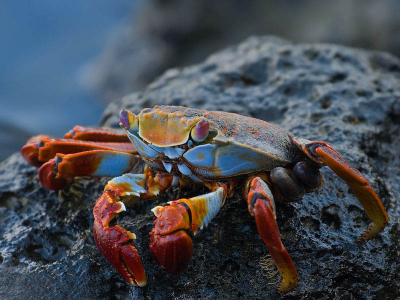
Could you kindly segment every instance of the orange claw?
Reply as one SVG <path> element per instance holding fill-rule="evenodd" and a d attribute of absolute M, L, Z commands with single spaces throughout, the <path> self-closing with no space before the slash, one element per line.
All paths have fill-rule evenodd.
<path fill-rule="evenodd" d="M 360 172 L 344 160 L 330 145 L 324 142 L 314 142 L 307 145 L 306 152 L 312 159 L 323 163 L 329 167 L 341 178 L 346 182 L 355 194 L 369 217 L 373 221 L 358 241 L 360 242 L 372 239 L 384 229 L 389 220 L 387 213 L 380 199 L 367 180 L 362 175 Z"/>
<path fill-rule="evenodd" d="M 106 190 L 97 201 L 93 210 L 94 220 L 93 228 L 95 241 L 99 250 L 109 263 L 130 283 L 141 287 L 145 286 L 147 282 L 145 273 L 139 256 L 132 242 L 136 239 L 136 235 L 110 221 L 114 220 L 117 213 L 125 210 L 125 205 L 121 202 L 116 202 L 115 195 L 112 191 Z"/>

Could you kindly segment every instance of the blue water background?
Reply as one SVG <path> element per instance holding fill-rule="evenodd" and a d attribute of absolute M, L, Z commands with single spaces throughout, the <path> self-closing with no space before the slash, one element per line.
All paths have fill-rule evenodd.
<path fill-rule="evenodd" d="M 96 125 L 106 105 L 99 97 L 80 84 L 80 75 L 84 67 L 98 56 L 107 43 L 118 30 L 132 15 L 132 11 L 139 5 L 140 1 L 119 0 L 65 1 L 35 0 L 15 1 L 0 1 L 0 139 L 0 161 L 24 144 L 27 137 L 41 133 L 57 136 L 61 136 L 76 124 L 85 125 Z"/>

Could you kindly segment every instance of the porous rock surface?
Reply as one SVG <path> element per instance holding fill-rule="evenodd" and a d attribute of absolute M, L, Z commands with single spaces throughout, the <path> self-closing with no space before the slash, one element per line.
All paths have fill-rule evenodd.
<path fill-rule="evenodd" d="M 226 1 L 205 0 L 199 1 L 175 0 L 170 1 L 148 0 L 135 9 L 129 22 L 118 30 L 98 58 L 86 69 L 87 75 L 84 84 L 98 91 L 106 101 L 111 102 L 128 94 L 142 89 L 168 68 L 198 63 L 214 52 L 228 45 L 236 44 L 250 35 L 258 35 L 273 34 L 286 37 L 296 42 L 325 42 L 342 44 L 370 49 L 378 49 L 400 55 L 400 6 L 398 0 L 383 0 L 366 4 L 364 0 L 346 0 L 328 1 L 302 0 L 301 5 L 296 1 L 253 0 L 249 1 L 234 0 Z"/>
<path fill-rule="evenodd" d="M 194 253 L 187 270 L 180 276 L 169 275 L 155 264 L 148 249 L 149 239 L 148 233 L 152 228 L 154 218 L 149 210 L 154 206 L 179 197 L 188 197 L 205 192 L 201 189 L 186 191 L 174 190 L 154 201 L 142 202 L 132 207 L 118 222 L 138 236 L 137 244 L 148 278 L 148 286 L 142 289 L 129 286 L 97 251 L 92 234 L 92 208 L 107 180 L 80 180 L 82 197 L 66 192 L 59 201 L 57 193 L 44 190 L 38 182 L 36 169 L 27 165 L 17 153 L 0 165 L 0 298 L 31 299 L 89 298 L 182 299 L 206 298 L 213 299 L 395 299 L 400 297 L 400 209 L 399 204 L 400 182 L 400 60 L 388 54 L 322 44 L 296 44 L 274 37 L 253 37 L 213 55 L 201 64 L 181 69 L 171 69 L 142 91 L 125 97 L 107 108 L 102 123 L 106 125 L 118 125 L 118 110 L 125 108 L 138 112 L 143 108 L 159 104 L 178 105 L 239 113 L 275 123 L 299 136 L 329 142 L 354 166 L 360 170 L 381 197 L 391 219 L 385 231 L 373 241 L 362 244 L 354 243 L 369 224 L 369 219 L 347 185 L 326 167 L 321 170 L 326 181 L 321 190 L 304 196 L 300 202 L 277 205 L 277 218 L 283 241 L 292 257 L 300 277 L 296 291 L 283 296 L 275 292 L 263 263 L 267 250 L 258 234 L 254 219 L 248 214 L 245 202 L 238 195 L 228 201 L 216 218 L 194 238 Z"/>

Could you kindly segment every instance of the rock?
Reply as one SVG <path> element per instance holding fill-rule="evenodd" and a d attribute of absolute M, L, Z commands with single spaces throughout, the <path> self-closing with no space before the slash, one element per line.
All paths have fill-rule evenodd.
<path fill-rule="evenodd" d="M 367 3 L 359 0 L 345 0 L 329 2 L 323 1 L 303 0 L 300 6 L 297 2 L 256 0 L 243 2 L 239 0 L 223 1 L 206 0 L 198 1 L 175 0 L 170 1 L 149 0 L 136 8 L 129 23 L 119 31 L 115 33 L 102 53 L 87 69 L 86 84 L 108 101 L 114 101 L 129 93 L 141 90 L 167 69 L 177 66 L 181 67 L 200 62 L 212 53 L 229 45 L 235 44 L 252 34 L 272 34 L 285 37 L 294 41 L 323 42 L 343 44 L 358 47 L 388 51 L 400 57 L 400 37 L 398 33 L 400 28 L 400 7 L 397 0 L 385 0 Z"/>
<path fill-rule="evenodd" d="M 66 192 L 59 201 L 57 193 L 47 191 L 39 186 L 36 169 L 28 166 L 17 153 L 0 165 L 0 219 L 3 225 L 0 229 L 0 297 L 20 299 L 96 298 L 178 299 L 185 298 L 344 299 L 395 299 L 400 297 L 400 228 L 399 224 L 400 162 L 400 60 L 388 54 L 322 44 L 296 44 L 274 37 L 252 37 L 238 45 L 230 47 L 211 56 L 201 64 L 181 69 L 170 69 L 145 89 L 110 105 L 103 115 L 103 125 L 118 125 L 118 110 L 125 107 L 138 113 L 142 108 L 158 104 L 181 105 L 212 110 L 224 110 L 271 121 L 299 136 L 330 143 L 369 180 L 387 209 L 391 220 L 384 232 L 374 240 L 360 245 L 355 242 L 369 223 L 368 218 L 349 187 L 327 168 L 322 171 L 326 183 L 319 191 L 305 195 L 299 203 L 277 204 L 277 218 L 283 241 L 293 259 L 300 277 L 296 291 L 282 297 L 276 292 L 263 265 L 267 249 L 258 235 L 254 219 L 248 214 L 245 202 L 238 196 L 228 201 L 217 217 L 194 238 L 194 255 L 187 269 L 180 277 L 169 275 L 155 264 L 148 249 L 150 231 L 154 220 L 150 209 L 171 199 L 201 194 L 205 190 L 173 191 L 155 201 L 142 202 L 134 206 L 121 218 L 120 224 L 138 235 L 137 245 L 148 277 L 148 286 L 142 289 L 129 286 L 97 251 L 92 235 L 92 207 L 107 180 L 80 180 L 82 197 Z"/>

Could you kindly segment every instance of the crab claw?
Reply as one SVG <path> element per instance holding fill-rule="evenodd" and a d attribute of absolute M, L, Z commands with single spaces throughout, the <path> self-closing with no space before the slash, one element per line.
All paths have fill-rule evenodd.
<path fill-rule="evenodd" d="M 174 275 L 179 275 L 184 271 L 188 264 L 191 258 L 193 250 L 193 245 L 192 240 L 188 234 L 185 230 L 179 230 L 167 235 L 162 236 L 154 234 L 154 228 L 150 235 L 150 248 L 152 252 L 154 258 L 159 266 L 165 269 L 170 273 Z"/>
<path fill-rule="evenodd" d="M 116 214 L 125 210 L 125 205 L 121 202 L 116 202 L 114 192 L 106 190 L 97 201 L 93 211 L 95 220 L 93 226 L 94 236 L 97 247 L 107 261 L 131 284 L 142 287 L 147 284 L 146 276 L 140 258 L 133 243 L 136 238 L 134 234 L 121 227 L 116 224 Z"/>
<path fill-rule="evenodd" d="M 67 179 L 63 178 L 56 178 L 58 171 L 57 172 L 58 165 L 60 158 L 56 157 L 58 158 L 53 159 L 42 165 L 42 166 L 39 170 L 39 179 L 41 183 L 46 189 L 51 190 L 59 190 L 63 189 L 69 185 L 69 183 Z"/>
<path fill-rule="evenodd" d="M 190 227 L 190 217 L 186 207 L 180 204 L 177 204 L 164 207 L 156 207 L 154 211 L 157 217 L 155 221 L 155 227 L 150 234 L 150 248 L 155 259 L 159 266 L 165 269 L 170 273 L 174 275 L 178 275 L 184 271 L 190 261 L 193 251 L 193 245 L 192 240 L 187 231 Z"/>

